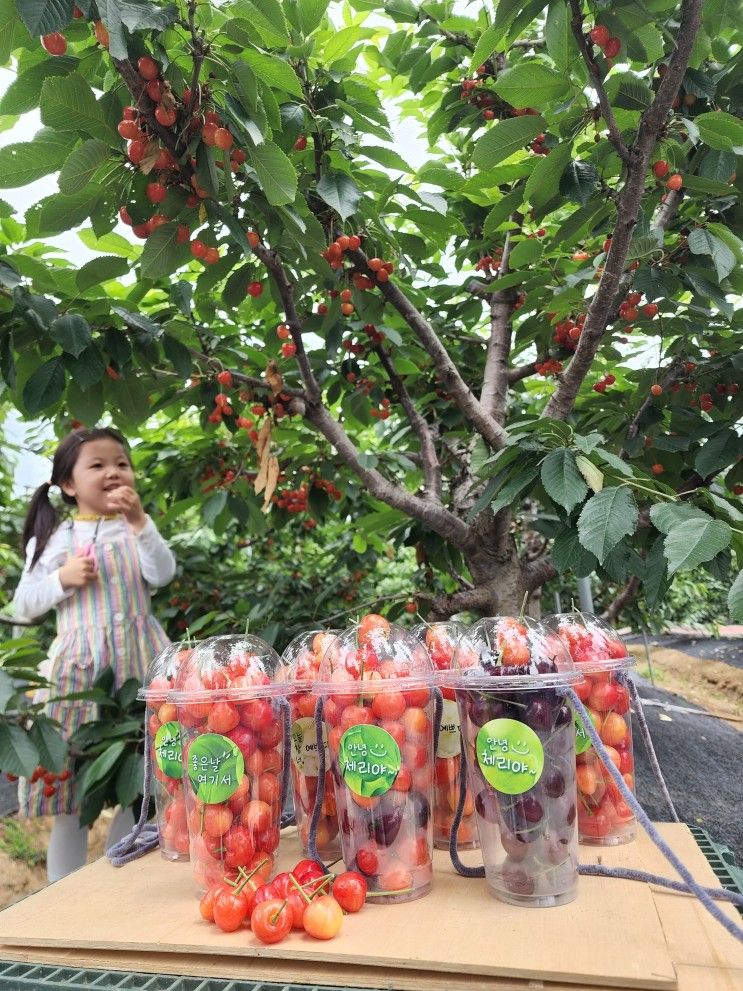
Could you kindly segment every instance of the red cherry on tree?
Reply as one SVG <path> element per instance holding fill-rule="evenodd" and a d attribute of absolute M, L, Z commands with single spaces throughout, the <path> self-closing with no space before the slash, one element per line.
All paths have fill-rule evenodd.
<path fill-rule="evenodd" d="M 290 331 L 289 327 L 285 324 L 280 324 L 277 328 L 277 335 L 280 339 L 285 340 L 290 337 Z"/>
<path fill-rule="evenodd" d="M 43 48 L 52 56 L 59 56 L 64 55 L 67 49 L 67 42 L 63 34 L 54 31 L 53 33 L 42 35 L 40 39 Z"/>
<path fill-rule="evenodd" d="M 222 150 L 227 150 L 233 146 L 234 139 L 228 128 L 220 127 L 216 129 L 214 136 L 214 144 Z"/>
<path fill-rule="evenodd" d="M 592 42 L 600 48 L 604 48 L 611 36 L 609 29 L 603 25 L 597 25 L 590 31 L 590 38 Z"/>
<path fill-rule="evenodd" d="M 160 124 L 166 127 L 170 127 L 174 125 L 176 121 L 176 111 L 168 109 L 161 104 L 159 104 L 155 110 L 155 118 Z"/>
<path fill-rule="evenodd" d="M 131 119 L 123 119 L 117 126 L 118 133 L 124 140 L 134 140 L 141 137 L 141 132 L 136 122 Z"/>
<path fill-rule="evenodd" d="M 161 182 L 152 182 L 147 184 L 146 189 L 146 195 L 149 201 L 156 205 L 163 202 L 167 195 L 167 189 Z"/>
<path fill-rule="evenodd" d="M 648 303 L 642 307 L 642 311 L 644 315 L 648 317 L 652 317 L 656 316 L 659 311 L 658 305 L 654 303 Z"/>
<path fill-rule="evenodd" d="M 613 58 L 618 54 L 621 49 L 621 40 L 616 37 L 610 37 L 603 47 L 605 58 Z"/>
<path fill-rule="evenodd" d="M 660 384 L 656 383 L 651 386 L 650 391 L 653 396 L 660 396 L 663 392 L 663 388 Z"/>
<path fill-rule="evenodd" d="M 159 73 L 159 68 L 156 62 L 150 56 L 146 55 L 138 58 L 137 66 L 140 76 L 144 79 L 148 81 L 156 79 Z"/>
<path fill-rule="evenodd" d="M 683 177 L 679 174 L 674 174 L 669 177 L 666 183 L 668 189 L 673 191 L 677 191 L 682 188 L 683 182 Z"/>
<path fill-rule="evenodd" d="M 283 356 L 287 358 L 295 357 L 297 349 L 295 342 L 286 341 L 281 347 L 281 351 Z"/>
<path fill-rule="evenodd" d="M 663 474 L 665 469 L 663 465 L 659 463 L 651 465 L 651 472 L 657 476 Z"/>
<path fill-rule="evenodd" d="M 146 90 L 147 94 L 153 102 L 158 103 L 162 96 L 162 82 L 158 79 L 153 79 L 147 83 Z"/>
<path fill-rule="evenodd" d="M 263 290 L 263 286 L 261 282 L 255 281 L 251 281 L 247 286 L 246 290 L 247 294 L 254 298 L 258 297 L 262 294 Z"/>
<path fill-rule="evenodd" d="M 204 242 L 198 239 L 196 239 L 191 242 L 190 247 L 191 252 L 194 257 L 202 260 L 206 255 L 207 247 Z"/>
<path fill-rule="evenodd" d="M 664 160 L 658 160 L 653 164 L 652 169 L 654 176 L 659 179 L 663 178 L 668 174 L 669 170 L 668 163 Z"/>
<path fill-rule="evenodd" d="M 233 384 L 233 376 L 229 370 L 223 370 L 218 373 L 216 377 L 217 382 L 221 385 L 227 388 L 231 388 Z"/>
<path fill-rule="evenodd" d="M 137 139 L 129 142 L 127 153 L 129 160 L 135 165 L 140 164 L 146 155 L 149 142 L 143 139 Z"/>
<path fill-rule="evenodd" d="M 205 264 L 212 265 L 219 261 L 220 256 L 217 248 L 212 246 L 207 248 L 203 258 Z"/>
<path fill-rule="evenodd" d="M 293 150 L 298 151 L 302 151 L 306 149 L 307 145 L 307 137 L 301 134 L 296 140 L 293 146 Z"/>

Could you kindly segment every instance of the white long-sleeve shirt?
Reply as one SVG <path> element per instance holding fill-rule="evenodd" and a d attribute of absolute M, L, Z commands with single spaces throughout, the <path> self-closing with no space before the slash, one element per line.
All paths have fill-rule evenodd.
<path fill-rule="evenodd" d="M 76 588 L 63 589 L 59 576 L 59 569 L 66 561 L 70 552 L 70 523 L 61 524 L 51 536 L 39 560 L 31 567 L 37 539 L 31 538 L 26 549 L 26 562 L 20 582 L 13 599 L 14 614 L 20 619 L 30 620 L 41 616 L 74 593 Z M 143 580 L 151 587 L 159 587 L 168 584 L 175 574 L 176 563 L 173 554 L 148 515 L 144 528 L 134 536 Z M 110 520 L 101 520 L 96 541 L 102 544 L 124 540 L 132 531 L 123 516 Z M 73 543 L 79 547 L 91 542 L 94 538 L 97 521 L 73 521 Z"/>

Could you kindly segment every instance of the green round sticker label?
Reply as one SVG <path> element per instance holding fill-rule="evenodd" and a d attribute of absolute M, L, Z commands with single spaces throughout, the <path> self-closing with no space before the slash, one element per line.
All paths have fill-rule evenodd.
<path fill-rule="evenodd" d="M 591 739 L 586 731 L 585 724 L 579 715 L 575 712 L 574 716 L 575 732 L 575 742 L 576 754 L 580 755 L 588 751 L 592 745 Z"/>
<path fill-rule="evenodd" d="M 218 734 L 204 734 L 194 740 L 188 750 L 188 775 L 196 797 L 207 804 L 214 804 L 223 802 L 230 798 L 237 789 L 245 774 L 244 759 L 240 750 L 234 742 L 226 737 Z"/>
<path fill-rule="evenodd" d="M 161 725 L 156 732 L 154 743 L 154 752 L 157 765 L 164 775 L 172 779 L 181 779 L 183 775 L 181 733 L 180 722 L 172 721 Z"/>
<path fill-rule="evenodd" d="M 367 797 L 383 795 L 390 790 L 401 768 L 401 757 L 399 747 L 395 739 L 385 730 L 374 725 L 361 724 L 349 728 L 341 738 L 339 749 L 339 765 L 341 773 L 348 787 L 357 795 Z"/>
<path fill-rule="evenodd" d="M 478 732 L 476 742 L 478 764 L 486 781 L 501 793 L 512 795 L 520 794 L 534 787 L 541 776 L 544 765 L 544 752 L 538 736 L 531 728 L 514 719 L 502 718 L 489 721 Z"/>

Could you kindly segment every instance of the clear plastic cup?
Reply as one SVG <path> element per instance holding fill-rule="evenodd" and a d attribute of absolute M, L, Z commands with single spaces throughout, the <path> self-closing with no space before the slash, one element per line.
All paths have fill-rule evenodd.
<path fill-rule="evenodd" d="M 565 644 L 582 678 L 574 687 L 577 695 L 587 708 L 596 729 L 609 754 L 631 791 L 635 789 L 635 774 L 630 696 L 628 686 L 628 668 L 635 662 L 620 638 L 608 625 L 594 615 L 578 613 L 554 615 L 545 620 Z M 629 842 L 635 837 L 635 818 L 585 731 L 582 721 L 576 716 L 576 744 L 579 841 L 584 844 L 607 846 Z"/>
<path fill-rule="evenodd" d="M 281 655 L 291 689 L 290 701 L 292 721 L 291 732 L 291 770 L 295 815 L 303 854 L 308 855 L 309 828 L 318 787 L 318 743 L 314 716 L 317 697 L 312 691 L 312 685 L 318 678 L 322 658 L 329 647 L 335 640 L 339 631 L 315 630 L 301 634 L 293 639 Z M 325 861 L 331 861 L 341 857 L 341 847 L 331 767 L 327 746 L 327 733 L 324 737 L 326 773 L 323 804 L 315 838 L 317 849 Z"/>
<path fill-rule="evenodd" d="M 435 759 L 434 780 L 433 827 L 434 847 L 449 850 L 451 829 L 459 797 L 459 785 L 460 765 L 462 760 L 459 713 L 454 688 L 442 685 L 443 703 Z M 415 626 L 411 632 L 426 649 L 436 672 L 450 671 L 456 648 L 464 649 L 465 626 L 450 621 L 431 624 L 422 623 Z M 472 792 L 468 785 L 465 797 L 462 818 L 459 826 L 457 846 L 460 850 L 477 848 L 479 844 Z"/>
<path fill-rule="evenodd" d="M 431 662 L 425 650 L 402 628 L 391 624 L 383 617 L 369 613 L 358 624 L 340 635 L 324 656 L 313 692 L 324 697 L 324 710 L 344 861 L 348 869 L 363 873 L 376 902 L 402 902 L 421 897 L 431 889 L 432 877 L 433 703 Z"/>
<path fill-rule="evenodd" d="M 183 781 L 181 732 L 175 705 L 170 699 L 180 668 L 188 659 L 195 644 L 182 642 L 170 645 L 157 654 L 151 663 L 137 698 L 146 702 L 145 718 L 147 722 L 157 826 L 161 854 L 167 861 L 189 860 L 189 839 Z"/>
<path fill-rule="evenodd" d="M 259 637 L 226 635 L 203 641 L 181 668 L 173 696 L 182 732 L 185 794 L 190 838 L 190 856 L 199 893 L 224 877 L 235 878 L 240 867 L 250 871 L 262 864 L 258 876 L 262 879 L 270 876 L 279 844 L 282 788 L 284 720 L 282 700 L 288 689 L 279 655 Z"/>
<path fill-rule="evenodd" d="M 482 620 L 469 629 L 465 649 L 455 654 L 453 669 L 470 785 L 475 797 L 475 811 L 487 883 L 492 893 L 502 901 L 525 906 L 553 906 L 568 903 L 576 897 L 578 852 L 575 782 L 575 736 L 572 712 L 566 701 L 567 686 L 577 678 L 570 657 L 556 635 L 536 624 L 511 617 L 496 617 Z"/>

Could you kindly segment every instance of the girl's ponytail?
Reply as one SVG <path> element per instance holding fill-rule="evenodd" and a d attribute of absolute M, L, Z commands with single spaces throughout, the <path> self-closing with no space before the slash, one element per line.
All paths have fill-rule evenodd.
<path fill-rule="evenodd" d="M 36 538 L 36 543 L 31 568 L 36 564 L 44 550 L 49 539 L 59 524 L 59 519 L 57 511 L 49 499 L 49 491 L 51 487 L 51 482 L 45 482 L 37 488 L 32 497 L 24 524 L 22 536 L 24 552 L 32 536 Z"/>

